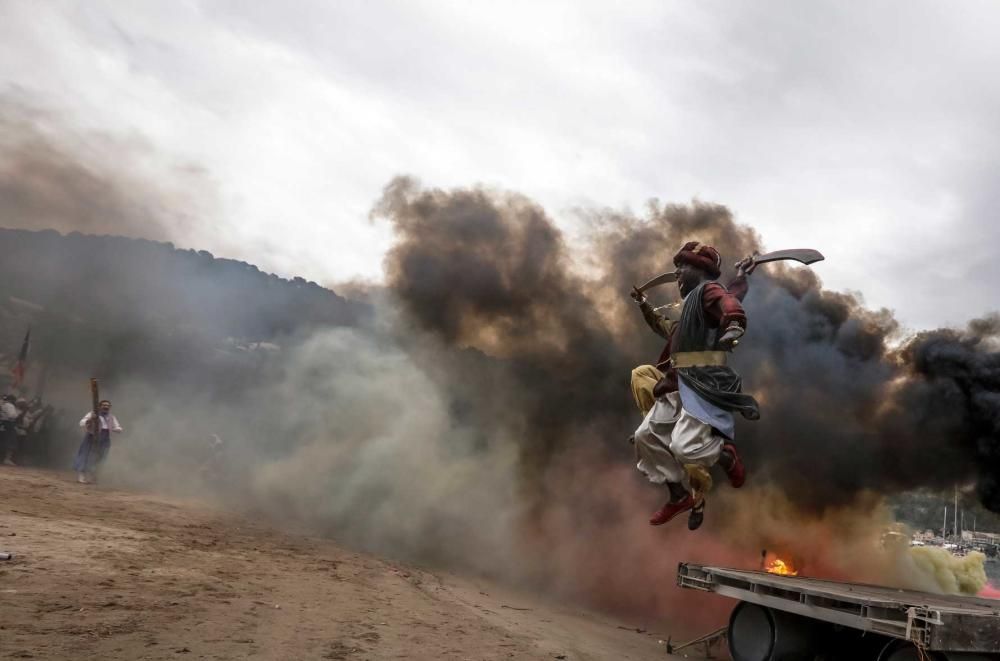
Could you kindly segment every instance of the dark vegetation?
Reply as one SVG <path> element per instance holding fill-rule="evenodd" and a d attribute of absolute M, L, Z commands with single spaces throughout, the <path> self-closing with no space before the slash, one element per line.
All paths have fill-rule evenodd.
<path fill-rule="evenodd" d="M 330 290 L 299 278 L 288 280 L 263 272 L 248 263 L 213 257 L 209 252 L 177 249 L 171 244 L 119 237 L 0 229 L 0 352 L 8 363 L 19 348 L 27 326 L 32 325 L 32 364 L 45 365 L 58 372 L 94 372 L 111 378 L 126 370 L 155 374 L 164 379 L 183 379 L 187 373 L 203 375 L 206 366 L 229 370 L 253 365 L 244 358 L 263 343 L 280 344 L 320 327 L 365 325 L 371 316 L 369 306 L 349 301 Z"/>

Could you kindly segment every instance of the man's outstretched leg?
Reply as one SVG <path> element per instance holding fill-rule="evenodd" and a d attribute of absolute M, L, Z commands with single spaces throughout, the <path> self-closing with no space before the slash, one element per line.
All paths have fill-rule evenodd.
<path fill-rule="evenodd" d="M 666 485 L 669 492 L 669 501 L 650 518 L 650 525 L 662 525 L 679 514 L 692 508 L 695 503 L 688 473 L 668 447 L 674 426 L 682 412 L 678 393 L 669 393 L 656 400 L 654 406 L 647 414 L 633 436 L 637 458 L 637 468 L 648 477 L 651 482 L 658 485 Z"/>
<path fill-rule="evenodd" d="M 704 519 L 705 493 L 711 488 L 712 482 L 708 470 L 719 458 L 724 438 L 715 434 L 712 427 L 683 412 L 678 392 L 673 392 L 655 400 L 654 407 L 648 411 L 642 423 L 629 440 L 634 443 L 638 461 L 637 468 L 655 484 L 666 484 L 670 494 L 669 501 L 650 518 L 651 525 L 662 525 L 685 511 L 690 511 L 688 527 L 692 531 L 700 527 Z M 637 392 L 636 377 L 640 370 L 633 371 L 633 390 Z M 637 404 L 642 405 L 637 394 Z"/>

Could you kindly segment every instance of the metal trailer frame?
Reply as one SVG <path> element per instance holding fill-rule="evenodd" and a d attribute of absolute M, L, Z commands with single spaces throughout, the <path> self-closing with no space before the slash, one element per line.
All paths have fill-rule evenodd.
<path fill-rule="evenodd" d="M 772 574 L 766 572 L 733 569 L 682 563 L 678 566 L 677 583 L 680 587 L 715 593 L 759 605 L 835 624 L 911 642 L 928 651 L 1000 653 L 1000 601 L 935 594 L 870 585 Z"/>

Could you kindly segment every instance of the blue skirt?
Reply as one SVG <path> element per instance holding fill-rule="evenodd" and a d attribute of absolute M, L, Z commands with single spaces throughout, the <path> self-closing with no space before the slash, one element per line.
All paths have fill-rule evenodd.
<path fill-rule="evenodd" d="M 108 430 L 101 430 L 100 438 L 97 443 L 93 443 L 91 434 L 87 433 L 82 440 L 77 453 L 74 463 L 74 469 L 78 472 L 94 472 L 99 465 L 103 462 L 109 453 L 110 445 L 110 434 Z"/>

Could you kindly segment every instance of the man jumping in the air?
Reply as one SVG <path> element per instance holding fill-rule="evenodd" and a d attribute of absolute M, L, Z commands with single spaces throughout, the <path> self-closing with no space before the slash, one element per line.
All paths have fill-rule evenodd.
<path fill-rule="evenodd" d="M 650 407 L 634 436 L 638 469 L 654 484 L 667 484 L 670 500 L 650 518 L 650 525 L 662 525 L 682 512 L 693 510 L 688 528 L 695 529 L 701 524 L 704 492 L 710 483 L 706 470 L 717 463 L 723 467 L 732 486 L 738 488 L 744 484 L 746 472 L 733 444 L 735 411 L 751 420 L 759 418 L 758 404 L 752 396 L 742 393 L 740 376 L 727 365 L 727 352 L 732 350 L 746 330 L 747 318 L 740 301 L 747 292 L 746 276 L 756 265 L 751 257 L 737 265 L 738 277 L 730 290 L 715 281 L 721 275 L 721 256 L 713 247 L 690 241 L 673 258 L 683 306 L 679 321 L 669 321 L 653 311 L 641 290 L 632 292 L 651 328 L 668 340 L 656 367 L 642 366 L 633 370 L 632 388 L 640 410 Z M 649 385 L 655 378 L 655 385 L 649 393 Z"/>

